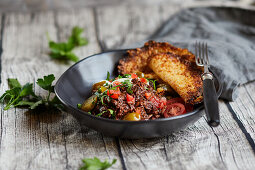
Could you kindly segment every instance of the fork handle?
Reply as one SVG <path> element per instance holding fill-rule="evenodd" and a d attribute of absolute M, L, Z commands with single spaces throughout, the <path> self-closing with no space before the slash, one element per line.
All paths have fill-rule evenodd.
<path fill-rule="evenodd" d="M 203 83 L 203 89 L 204 105 L 207 118 L 207 121 L 209 125 L 215 127 L 219 125 L 220 121 L 219 113 L 218 100 L 218 96 L 217 96 L 213 80 L 213 77 L 211 73 L 206 73 L 202 75 Z"/>

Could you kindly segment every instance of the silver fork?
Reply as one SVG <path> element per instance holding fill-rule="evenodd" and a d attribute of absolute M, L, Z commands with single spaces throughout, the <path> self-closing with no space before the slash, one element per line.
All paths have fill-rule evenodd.
<path fill-rule="evenodd" d="M 199 66 L 203 66 L 204 68 L 204 72 L 201 76 L 203 81 L 203 91 L 204 105 L 207 118 L 207 121 L 210 126 L 214 126 L 215 127 L 219 125 L 220 121 L 219 114 L 218 99 L 215 88 L 213 79 L 213 75 L 209 70 L 209 61 L 207 43 L 204 43 L 196 42 L 195 46 L 195 50 L 196 64 Z"/>

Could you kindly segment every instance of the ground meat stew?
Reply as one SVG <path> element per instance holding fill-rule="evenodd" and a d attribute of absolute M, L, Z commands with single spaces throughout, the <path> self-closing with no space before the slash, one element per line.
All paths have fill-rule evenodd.
<path fill-rule="evenodd" d="M 120 120 L 136 121 L 153 119 L 169 117 L 180 115 L 192 110 L 193 109 L 192 105 L 186 105 L 180 97 L 174 98 L 168 95 L 167 90 L 167 85 L 157 85 L 154 80 L 150 80 L 142 77 L 142 74 L 130 74 L 122 76 L 119 76 L 114 79 L 110 80 L 108 75 L 107 79 L 93 85 L 92 96 L 86 100 L 83 104 L 78 104 L 79 108 L 87 112 L 96 116 L 113 119 Z"/>

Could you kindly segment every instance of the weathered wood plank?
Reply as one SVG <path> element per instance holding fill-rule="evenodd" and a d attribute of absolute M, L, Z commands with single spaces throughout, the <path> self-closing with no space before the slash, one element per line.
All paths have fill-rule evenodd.
<path fill-rule="evenodd" d="M 220 102 L 221 118 L 222 122 L 220 127 L 211 129 L 206 123 L 205 118 L 201 119 L 194 125 L 182 132 L 176 133 L 166 138 L 137 140 L 117 140 L 109 138 L 89 129 L 81 130 L 76 120 L 67 113 L 28 113 L 21 109 L 12 109 L 4 112 L 1 105 L 0 128 L 0 169 L 77 169 L 83 157 L 90 157 L 97 156 L 102 159 L 107 159 L 119 158 L 113 169 L 121 169 L 121 163 L 119 155 L 123 154 L 124 165 L 129 169 L 254 169 L 254 151 L 251 145 L 252 141 L 248 141 L 244 130 L 239 128 L 241 123 L 253 141 L 254 137 L 254 100 L 255 88 L 254 83 L 241 87 L 241 92 L 237 101 L 230 104 L 240 121 L 239 123 L 235 120 L 225 103 Z M 52 39 L 64 40 L 74 25 L 82 26 L 85 30 L 85 35 L 91 40 L 89 45 L 76 50 L 76 52 L 81 58 L 100 51 L 100 47 L 96 38 L 95 21 L 98 22 L 99 37 L 104 47 L 111 48 L 136 42 L 144 39 L 154 31 L 170 14 L 168 13 L 178 10 L 179 6 L 169 6 L 165 5 L 160 7 L 152 6 L 142 8 L 126 6 L 127 7 L 101 8 L 94 11 L 87 9 L 77 11 L 52 13 L 24 14 L 7 14 L 4 23 L 3 40 L 2 69 L 1 75 L 2 79 L 0 94 L 8 88 L 5 80 L 9 77 L 18 77 L 23 84 L 28 81 L 33 82 L 37 78 L 50 73 L 54 73 L 58 77 L 69 65 L 53 61 L 47 55 L 48 49 L 47 40 L 45 34 L 47 30 Z M 36 91 L 45 96 L 45 92 L 36 87 Z M 118 143 L 122 148 L 117 148 Z M 116 22 L 110 22 L 114 18 Z"/>
<path fill-rule="evenodd" d="M 228 107 L 231 112 L 233 117 L 239 125 L 239 126 L 245 134 L 246 139 L 248 140 L 252 150 L 254 150 L 253 151 L 255 155 L 255 131 L 254 133 L 255 124 L 254 120 L 255 114 L 255 96 L 254 98 L 255 90 L 255 83 L 254 81 L 252 82 L 242 86 L 238 89 L 239 91 L 239 95 L 235 103 L 227 103 Z"/>
<path fill-rule="evenodd" d="M 227 4 L 231 5 L 235 4 L 240 6 L 241 5 L 245 5 L 254 4 L 254 0 L 240 0 L 236 1 L 232 0 L 233 1 L 218 0 L 214 2 L 215 1 L 207 0 L 202 1 L 196 0 L 188 0 L 182 1 L 174 0 L 168 1 L 170 0 L 161 0 L 157 1 L 153 0 L 141 0 L 137 1 L 133 0 L 106 0 L 108 1 L 102 0 L 86 0 L 85 2 L 82 0 L 35 0 L 31 1 L 27 0 L 11 0 L 13 1 L 5 0 L 0 0 L 0 11 L 5 12 L 33 12 L 40 11 L 59 10 L 63 10 L 78 9 L 86 7 L 110 6 L 124 5 L 141 6 L 139 7 L 147 6 L 172 4 L 176 5 L 176 4 L 193 6 L 199 4 L 206 4 L 204 5 L 213 4 Z"/>
<path fill-rule="evenodd" d="M 179 9 L 175 4 L 170 7 L 174 10 L 166 10 L 159 6 L 149 6 L 145 7 L 133 6 L 121 6 L 111 7 L 97 8 L 96 12 L 98 16 L 99 28 L 99 39 L 104 46 L 105 49 L 117 48 L 118 47 L 138 42 L 148 38 L 151 34 L 155 32 L 158 27 L 167 19 L 166 15 L 163 15 L 163 13 L 167 13 L 169 16 Z"/>
<path fill-rule="evenodd" d="M 80 127 L 76 120 L 68 113 L 28 113 L 23 109 L 11 109 L 5 112 L 1 106 L 1 128 L 0 169 L 76 169 L 80 166 L 82 158 L 96 156 L 102 159 L 109 159 L 118 158 L 118 153 L 114 139 L 105 137 L 94 131 L 87 129 L 81 131 Z M 23 85 L 27 81 L 34 82 L 37 78 L 51 73 L 55 74 L 57 78 L 70 66 L 54 61 L 48 57 L 48 47 L 46 33 L 47 31 L 51 38 L 55 40 L 60 36 L 60 40 L 65 39 L 73 26 L 78 25 L 86 28 L 86 35 L 90 41 L 89 45 L 76 50 L 77 54 L 84 57 L 100 51 L 98 44 L 94 38 L 95 36 L 93 14 L 92 10 L 87 9 L 82 12 L 77 11 L 67 15 L 61 12 L 56 14 L 51 12 L 47 13 L 29 14 L 7 14 L 4 25 L 3 40 L 2 69 L 1 76 L 3 81 L 1 85 L 1 94 L 8 88 L 6 79 L 10 77 L 17 77 Z M 40 89 L 36 85 L 35 92 L 46 96 L 46 92 Z M 119 160 L 114 168 L 121 167 Z"/>
<path fill-rule="evenodd" d="M 1 94 L 7 87 L 6 79 L 10 77 L 18 77 L 23 85 L 27 81 L 33 82 L 36 76 L 36 72 L 35 68 L 41 68 L 36 65 L 37 60 L 42 56 L 41 51 L 41 43 L 46 29 L 54 30 L 53 24 L 52 15 L 53 14 L 49 13 L 43 16 L 44 20 L 40 21 L 39 23 L 34 20 L 33 16 L 29 14 L 21 15 L 6 15 L 4 26 L 3 39 L 2 69 L 1 76 L 2 80 L 1 89 Z M 47 141 L 43 132 L 41 131 L 39 122 L 31 119 L 31 114 L 26 115 L 25 110 L 19 109 L 10 109 L 12 110 L 2 112 L 3 121 L 2 119 L 3 127 L 2 125 L 3 131 L 1 144 L 1 159 L 0 159 L 2 168 L 13 169 L 18 166 L 22 169 L 29 169 L 38 157 L 39 159 L 45 158 L 45 162 L 39 167 L 44 168 L 49 168 L 50 164 L 46 165 L 50 160 L 48 146 L 43 144 L 48 142 Z"/>

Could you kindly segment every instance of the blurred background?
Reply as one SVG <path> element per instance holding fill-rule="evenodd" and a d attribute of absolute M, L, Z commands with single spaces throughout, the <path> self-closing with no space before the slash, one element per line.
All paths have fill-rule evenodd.
<path fill-rule="evenodd" d="M 201 4 L 201 3 L 206 5 L 208 3 L 213 4 L 211 3 L 218 4 L 225 4 L 232 5 L 230 4 L 241 5 L 255 5 L 255 0 L 0 0 L 0 12 L 32 12 L 37 11 L 58 10 L 77 9 L 85 7 L 111 6 L 116 5 L 137 5 L 142 7 L 144 5 L 152 5 L 173 4 L 178 5 L 178 4 L 182 5 L 191 4 L 195 5 L 197 3 Z"/>

